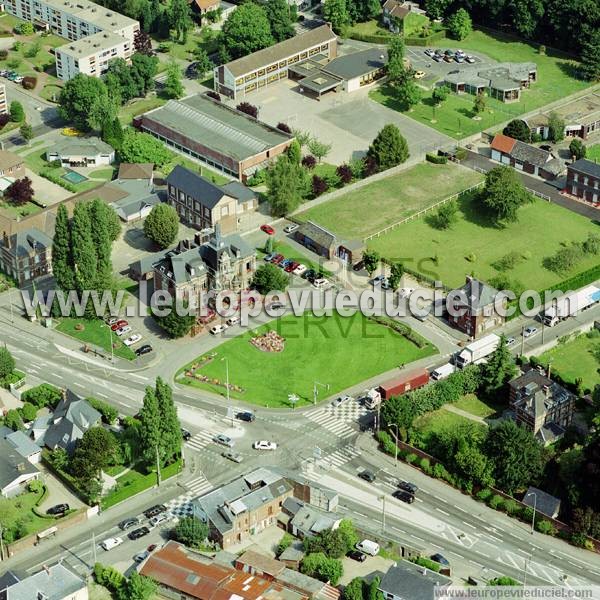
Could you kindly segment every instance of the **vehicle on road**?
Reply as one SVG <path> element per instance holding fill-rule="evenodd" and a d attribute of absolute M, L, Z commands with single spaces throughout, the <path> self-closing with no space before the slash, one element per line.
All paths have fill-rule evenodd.
<path fill-rule="evenodd" d="M 414 495 L 416 494 L 419 488 L 413 483 L 406 481 L 399 481 L 398 484 L 398 488 L 402 490 L 406 491 Z"/>
<path fill-rule="evenodd" d="M 378 388 L 371 388 L 366 390 L 362 398 L 364 404 L 367 409 L 372 410 L 376 408 L 380 404 L 382 399 L 381 394 Z"/>
<path fill-rule="evenodd" d="M 119 528 L 124 531 L 138 524 L 139 524 L 139 519 L 135 517 L 133 517 L 125 519 L 118 524 Z"/>
<path fill-rule="evenodd" d="M 407 491 L 403 490 L 397 490 L 393 492 L 392 496 L 397 499 L 409 504 L 413 503 L 415 499 L 414 495 Z"/>
<path fill-rule="evenodd" d="M 274 442 L 265 440 L 261 440 L 259 441 L 255 441 L 253 444 L 253 448 L 256 450 L 260 450 L 273 451 L 277 449 L 277 444 Z"/>
<path fill-rule="evenodd" d="M 127 537 L 131 540 L 136 540 L 141 538 L 150 533 L 150 529 L 148 527 L 144 526 L 130 532 Z"/>
<path fill-rule="evenodd" d="M 352 551 L 348 552 L 347 556 L 353 560 L 360 562 L 364 562 L 365 561 L 367 557 L 365 553 L 358 551 L 360 550 L 350 550 Z"/>
<path fill-rule="evenodd" d="M 46 510 L 46 514 L 51 515 L 59 515 L 64 513 L 68 511 L 70 507 L 69 508 L 69 504 L 65 503 L 61 503 L 53 506 Z"/>
<path fill-rule="evenodd" d="M 271 310 L 278 310 L 285 309 L 285 304 L 281 302 L 277 301 L 275 301 L 268 305 L 267 308 Z"/>
<path fill-rule="evenodd" d="M 234 462 L 240 464 L 243 460 L 243 458 L 241 454 L 235 452 L 230 450 L 231 451 L 226 451 L 222 453 L 222 456 Z"/>
<path fill-rule="evenodd" d="M 140 334 L 133 334 L 133 335 L 123 341 L 124 345 L 129 346 L 131 346 L 141 341 L 142 337 Z"/>
<path fill-rule="evenodd" d="M 189 441 L 192 437 L 192 434 L 188 430 L 181 428 L 182 439 L 185 441 Z"/>
<path fill-rule="evenodd" d="M 516 340 L 514 337 L 508 337 L 506 340 L 507 345 L 510 346 L 514 344 L 515 344 Z"/>
<path fill-rule="evenodd" d="M 271 226 L 267 224 L 263 224 L 260 228 L 263 232 L 269 235 L 273 235 L 275 232 L 274 228 Z"/>
<path fill-rule="evenodd" d="M 421 79 L 425 77 L 426 75 L 425 71 L 419 70 L 415 72 L 414 77 L 416 79 Z"/>
<path fill-rule="evenodd" d="M 132 330 L 131 326 L 126 325 L 120 328 L 115 331 L 115 334 L 120 337 L 131 332 Z"/>
<path fill-rule="evenodd" d="M 167 509 L 165 505 L 159 504 L 155 505 L 148 509 L 143 513 L 145 517 L 149 519 L 163 512 L 166 512 Z"/>
<path fill-rule="evenodd" d="M 446 378 L 456 371 L 456 367 L 450 363 L 445 364 L 436 368 L 432 371 L 430 375 L 432 380 L 438 381 Z"/>
<path fill-rule="evenodd" d="M 336 408 L 344 404 L 349 401 L 353 400 L 352 396 L 346 395 L 341 395 L 333 400 L 331 406 L 332 404 L 332 407 Z"/>
<path fill-rule="evenodd" d="M 108 538 L 102 542 L 101 542 L 100 546 L 106 551 L 108 551 L 118 546 L 123 543 L 123 539 L 120 537 L 110 537 L 112 538 Z"/>
<path fill-rule="evenodd" d="M 236 418 L 243 421 L 248 422 L 253 422 L 255 419 L 255 415 L 253 412 L 247 411 L 241 411 L 236 414 Z"/>
<path fill-rule="evenodd" d="M 209 330 L 212 335 L 217 335 L 224 332 L 228 327 L 226 324 L 222 323 L 222 324 L 215 325 Z"/>
<path fill-rule="evenodd" d="M 523 333 L 523 337 L 527 338 L 533 335 L 538 331 L 537 327 L 533 326 L 529 326 L 524 329 Z"/>
<path fill-rule="evenodd" d="M 488 356 L 496 350 L 500 342 L 500 337 L 495 334 L 490 334 L 480 339 L 473 342 L 464 347 L 455 357 L 454 362 L 458 368 L 462 368 L 469 364 L 478 364 L 485 361 Z"/>
<path fill-rule="evenodd" d="M 111 329 L 112 331 L 116 331 L 122 327 L 124 327 L 128 325 L 128 321 L 121 319 L 119 319 L 111 325 Z"/>
<path fill-rule="evenodd" d="M 229 437 L 223 434 L 218 434 L 213 437 L 213 442 L 232 448 L 234 445 L 234 441 Z"/>
<path fill-rule="evenodd" d="M 552 327 L 556 325 L 560 322 L 578 314 L 583 311 L 588 309 L 600 302 L 600 287 L 596 285 L 589 285 L 578 291 L 563 296 L 551 302 L 541 316 L 543 323 L 547 326 Z"/>
<path fill-rule="evenodd" d="M 429 382 L 429 374 L 427 370 L 423 368 L 409 371 L 398 377 L 383 383 L 379 385 L 378 390 L 381 394 L 382 400 L 386 400 L 393 396 L 397 396 L 425 385 Z"/>
<path fill-rule="evenodd" d="M 437 553 L 430 556 L 430 559 L 437 563 L 445 566 L 449 566 L 450 564 L 448 560 L 441 554 Z"/>
<path fill-rule="evenodd" d="M 144 561 L 150 554 L 151 553 L 146 550 L 144 551 L 139 553 L 134 556 L 133 559 L 136 563 L 140 563 Z"/>
<path fill-rule="evenodd" d="M 135 353 L 138 357 L 152 352 L 153 350 L 152 346 L 145 344 L 136 350 Z"/>
<path fill-rule="evenodd" d="M 299 228 L 299 225 L 294 223 L 290 224 L 288 224 L 288 225 L 284 227 L 284 232 L 287 233 L 291 233 L 295 231 Z"/>
<path fill-rule="evenodd" d="M 356 549 L 364 553 L 372 556 L 376 556 L 380 550 L 380 546 L 376 542 L 366 539 L 356 544 Z"/>
<path fill-rule="evenodd" d="M 150 526 L 154 528 L 155 527 L 162 523 L 168 521 L 168 517 L 167 513 L 163 513 L 151 518 L 149 522 Z"/>
<path fill-rule="evenodd" d="M 361 471 L 358 476 L 362 479 L 370 483 L 373 483 L 376 479 L 376 478 L 375 474 L 371 471 L 367 469 L 366 469 L 362 471 Z"/>

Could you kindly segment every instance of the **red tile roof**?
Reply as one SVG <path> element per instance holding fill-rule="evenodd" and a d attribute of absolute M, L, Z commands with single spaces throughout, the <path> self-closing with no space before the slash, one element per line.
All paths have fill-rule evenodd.
<path fill-rule="evenodd" d="M 503 153 L 510 154 L 516 143 L 516 140 L 512 138 L 502 134 L 497 134 L 492 141 L 491 146 L 492 149 Z"/>

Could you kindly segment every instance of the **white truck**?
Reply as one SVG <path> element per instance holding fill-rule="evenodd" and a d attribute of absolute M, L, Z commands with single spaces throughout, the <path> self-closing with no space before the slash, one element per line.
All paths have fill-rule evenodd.
<path fill-rule="evenodd" d="M 432 370 L 430 374 L 431 379 L 438 381 L 444 379 L 448 377 L 456 371 L 456 367 L 450 363 L 447 363 L 443 365 Z"/>
<path fill-rule="evenodd" d="M 582 311 L 586 310 L 600 301 L 600 288 L 596 285 L 589 285 L 576 292 L 573 292 L 553 301 L 545 310 L 541 318 L 546 326 L 553 327 L 563 320 L 576 315 Z"/>
<path fill-rule="evenodd" d="M 382 399 L 380 391 L 376 388 L 372 388 L 365 391 L 362 397 L 364 404 L 366 408 L 372 410 L 376 408 L 380 404 Z"/>
<path fill-rule="evenodd" d="M 470 364 L 477 364 L 484 361 L 486 357 L 490 355 L 498 346 L 501 338 L 495 334 L 490 334 L 478 340 L 477 340 L 466 346 L 455 356 L 455 363 L 458 368 L 462 368 Z"/>

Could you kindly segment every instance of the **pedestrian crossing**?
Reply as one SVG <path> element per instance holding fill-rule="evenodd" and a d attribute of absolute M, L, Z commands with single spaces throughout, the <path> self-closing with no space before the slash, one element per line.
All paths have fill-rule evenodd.
<path fill-rule="evenodd" d="M 356 433 L 354 429 L 348 424 L 359 421 L 360 417 L 366 414 L 369 411 L 356 400 L 352 399 L 338 407 L 327 405 L 305 413 L 306 417 L 342 439 L 350 437 Z"/>
<path fill-rule="evenodd" d="M 207 480 L 203 473 L 200 472 L 197 477 L 183 484 L 190 493 L 194 493 L 196 496 L 200 496 L 207 492 L 213 488 L 212 484 Z"/>
<path fill-rule="evenodd" d="M 184 483 L 184 487 L 189 491 L 169 501 L 166 506 L 168 511 L 173 515 L 178 517 L 193 516 L 194 511 L 192 501 L 197 498 L 202 496 L 212 490 L 214 486 L 207 480 L 203 473 L 200 472 L 195 478 Z"/>
<path fill-rule="evenodd" d="M 347 445 L 334 451 L 330 454 L 317 459 L 312 458 L 304 460 L 301 468 L 310 468 L 316 466 L 326 469 L 339 468 L 359 456 L 360 456 L 361 452 L 355 448 L 353 444 L 347 444 Z"/>
<path fill-rule="evenodd" d="M 191 439 L 186 442 L 186 446 L 187 446 L 195 450 L 200 451 L 204 448 L 211 443 L 215 435 L 215 432 L 208 430 L 204 430 L 200 432 L 195 434 Z"/>

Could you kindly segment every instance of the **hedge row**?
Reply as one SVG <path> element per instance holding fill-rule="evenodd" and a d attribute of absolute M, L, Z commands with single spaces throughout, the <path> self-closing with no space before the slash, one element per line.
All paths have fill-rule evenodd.
<path fill-rule="evenodd" d="M 392 36 L 390 35 L 363 34 L 358 32 L 352 32 L 349 36 L 350 38 L 355 40 L 369 43 L 380 44 L 388 44 Z"/>
<path fill-rule="evenodd" d="M 369 319 L 381 325 L 388 327 L 403 336 L 414 344 L 419 348 L 423 348 L 429 345 L 426 339 L 421 336 L 408 326 L 389 317 L 377 315 L 369 316 Z"/>
<path fill-rule="evenodd" d="M 445 156 L 440 156 L 436 154 L 431 153 L 427 153 L 426 156 L 426 160 L 429 162 L 436 164 L 445 164 L 448 162 L 448 158 Z"/>
<path fill-rule="evenodd" d="M 65 180 L 60 176 L 48 170 L 44 169 L 40 171 L 39 175 L 44 178 L 56 184 L 73 193 L 77 192 L 76 186 Z"/>
<path fill-rule="evenodd" d="M 420 37 L 414 36 L 405 38 L 405 44 L 413 46 L 428 46 L 432 45 L 436 42 L 440 41 L 446 38 L 446 30 L 435 32 L 430 35 L 426 37 Z"/>

